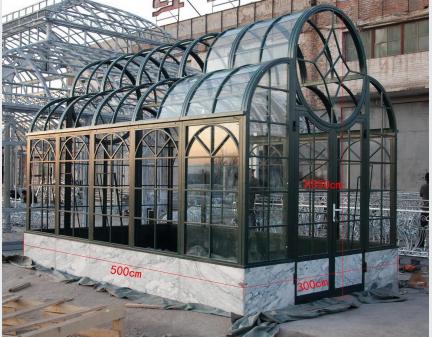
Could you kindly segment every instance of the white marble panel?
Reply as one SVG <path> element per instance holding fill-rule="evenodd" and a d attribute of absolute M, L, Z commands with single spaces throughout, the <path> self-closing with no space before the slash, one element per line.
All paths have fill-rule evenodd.
<path fill-rule="evenodd" d="M 311 260 L 307 261 L 297 262 L 297 296 L 299 296 L 325 291 L 329 289 L 329 261 L 328 257 L 323 259 Z"/>
<path fill-rule="evenodd" d="M 245 313 L 249 314 L 260 311 L 264 311 L 283 308 L 294 303 L 295 290 L 294 279 L 295 263 L 285 263 L 283 264 L 271 265 L 246 269 L 245 284 Z"/>
<path fill-rule="evenodd" d="M 226 311 L 244 314 L 244 269 L 225 266 L 190 260 L 169 256 L 136 251 L 117 247 L 82 242 L 26 233 L 26 254 L 37 262 L 47 267 L 52 267 L 77 276 L 86 276 L 95 280 L 106 282 L 123 287 L 127 287 L 150 294 L 156 295 L 186 303 L 200 303 L 219 308 Z M 141 273 L 138 278 L 110 273 L 112 266 L 127 267 L 131 270 Z"/>
<path fill-rule="evenodd" d="M 354 254 L 352 255 L 338 256 L 335 260 L 335 267 L 336 271 L 335 278 L 335 287 L 338 288 L 346 287 L 362 283 L 362 254 Z"/>
<path fill-rule="evenodd" d="M 56 239 L 50 236 L 24 233 L 24 254 L 32 259 L 39 264 L 45 267 L 52 268 L 50 267 L 56 268 Z"/>
<path fill-rule="evenodd" d="M 397 249 L 388 249 L 386 250 L 382 250 L 370 252 L 366 253 L 365 257 L 367 265 L 367 271 L 365 274 L 365 288 L 366 290 L 378 288 L 387 286 L 391 286 L 393 290 L 398 290 L 398 253 Z"/>
<path fill-rule="evenodd" d="M 180 259 L 179 264 L 181 269 L 182 277 L 179 278 L 179 282 L 176 286 L 180 294 L 190 302 L 200 303 L 219 308 L 229 312 L 234 312 L 240 314 L 244 314 L 244 300 L 243 287 L 245 270 L 242 268 L 237 268 L 194 261 L 184 259 Z"/>

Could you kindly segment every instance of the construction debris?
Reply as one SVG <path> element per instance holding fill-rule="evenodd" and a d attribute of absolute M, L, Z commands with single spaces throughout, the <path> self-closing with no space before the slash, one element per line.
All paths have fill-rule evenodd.
<path fill-rule="evenodd" d="M 30 282 L 26 282 L 24 283 L 23 283 L 9 289 L 7 290 L 10 292 L 17 292 L 21 290 L 25 289 L 31 286 L 31 283 Z"/>
<path fill-rule="evenodd" d="M 9 336 L 42 337 L 50 336 L 65 337 L 73 335 L 77 335 L 85 337 L 96 337 L 100 336 L 109 337 L 124 337 L 123 320 L 125 316 L 125 308 L 122 306 L 113 306 L 101 305 L 88 308 L 76 306 L 66 303 L 72 300 L 71 298 L 60 299 L 43 302 L 32 299 L 24 299 L 20 296 L 16 296 L 3 299 L 3 335 Z M 111 329 L 97 327 L 111 322 Z M 30 318 L 22 318 L 28 314 L 32 314 Z"/>

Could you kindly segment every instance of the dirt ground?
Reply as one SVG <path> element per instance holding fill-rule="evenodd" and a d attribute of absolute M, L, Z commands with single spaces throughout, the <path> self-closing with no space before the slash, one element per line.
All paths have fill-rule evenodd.
<path fill-rule="evenodd" d="M 192 312 L 176 310 L 134 309 L 127 309 L 127 314 L 125 322 L 125 327 L 126 337 L 200 337 L 218 337 L 225 336 L 231 324 L 229 318 Z M 100 304 L 117 304 L 128 303 L 128 300 L 119 299 L 111 296 L 107 293 L 96 292 L 92 287 L 80 286 L 76 283 L 65 284 L 58 281 L 47 273 L 25 269 L 8 264 L 3 263 L 2 268 L 3 283 L 2 284 L 3 294 L 6 294 L 8 289 L 20 283 L 27 282 L 31 282 L 31 287 L 20 291 L 19 294 L 30 298 L 41 299 L 73 298 L 71 304 L 75 304 L 81 306 L 94 306 Z"/>
<path fill-rule="evenodd" d="M 303 320 L 282 324 L 278 337 L 408 337 L 424 337 L 428 335 L 428 294 L 426 289 L 410 289 L 404 288 L 401 292 L 406 294 L 408 300 L 404 302 L 394 303 L 364 304 L 360 308 L 307 320 Z M 125 324 L 126 337 L 218 337 L 225 336 L 231 324 L 228 318 L 188 311 L 172 310 L 140 309 L 127 309 Z M 48 273 L 25 269 L 3 263 L 2 275 L 3 279 L 2 287 L 4 295 L 9 288 L 23 282 L 31 282 L 32 286 L 18 293 L 29 298 L 44 299 L 74 298 L 72 304 L 83 306 L 93 306 L 101 304 L 123 304 L 129 301 L 110 296 L 107 292 L 96 292 L 92 287 L 80 286 L 76 283 L 67 284 L 60 282 Z"/>

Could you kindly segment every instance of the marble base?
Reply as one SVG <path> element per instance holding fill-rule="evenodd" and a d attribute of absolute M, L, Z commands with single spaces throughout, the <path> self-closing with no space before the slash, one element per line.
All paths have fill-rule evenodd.
<path fill-rule="evenodd" d="M 339 256 L 335 258 L 335 288 L 342 288 L 355 285 L 362 283 L 362 254 L 355 254 L 351 255 Z"/>
<path fill-rule="evenodd" d="M 71 240 L 50 236 L 31 233 L 24 233 L 24 244 L 25 254 L 41 265 L 54 268 L 78 276 L 86 276 L 97 281 L 101 281 L 178 301 L 185 303 L 200 303 L 238 314 L 243 315 L 259 311 L 278 309 L 294 303 L 294 263 L 289 263 L 253 268 L 238 268 L 185 259 L 172 256 L 148 253 L 92 243 Z M 138 278 L 110 273 L 113 267 L 127 267 L 131 270 L 142 273 Z"/>
<path fill-rule="evenodd" d="M 369 290 L 377 288 L 389 286 L 394 290 L 398 290 L 398 249 L 389 249 L 385 250 L 382 250 L 365 253 L 365 258 L 367 265 L 367 271 L 365 274 L 365 290 Z"/>
<path fill-rule="evenodd" d="M 294 303 L 296 291 L 294 281 L 296 263 L 287 263 L 250 268 L 240 268 L 220 265 L 176 257 L 121 248 L 33 233 L 24 233 L 24 254 L 43 266 L 67 272 L 77 276 L 86 276 L 97 281 L 106 282 L 185 303 L 200 303 L 241 315 L 283 308 Z M 365 289 L 372 289 L 389 285 L 396 289 L 398 285 L 398 249 L 391 249 L 366 253 L 367 271 L 365 275 Z M 307 295 L 329 289 L 329 259 L 325 258 L 316 260 L 302 261 L 297 263 L 297 274 L 298 280 L 297 296 Z M 336 258 L 336 288 L 361 283 L 361 253 Z M 139 277 L 131 277 L 112 273 L 112 269 L 120 266 L 140 273 Z M 310 285 L 312 280 L 316 286 L 299 291 L 300 283 Z"/>
<path fill-rule="evenodd" d="M 298 277 L 297 285 L 297 296 L 309 295 L 310 294 L 325 291 L 329 289 L 329 261 L 328 257 L 323 259 L 303 261 L 297 263 L 297 279 Z"/>

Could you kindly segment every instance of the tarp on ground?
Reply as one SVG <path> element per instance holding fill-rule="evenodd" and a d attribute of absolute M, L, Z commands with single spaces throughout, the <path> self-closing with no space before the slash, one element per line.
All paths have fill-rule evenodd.
<path fill-rule="evenodd" d="M 323 299 L 299 305 L 292 305 L 283 309 L 261 312 L 239 317 L 234 321 L 227 335 L 231 337 L 274 337 L 278 333 L 280 324 L 303 319 L 309 319 L 325 315 L 341 312 L 358 307 L 363 304 L 398 302 L 405 301 L 405 298 L 388 287 L 354 293 L 340 297 Z M 94 287 L 96 291 L 106 291 L 111 295 L 120 298 L 128 299 L 135 302 L 158 307 L 167 310 L 186 310 L 228 317 L 234 317 L 228 312 L 208 306 L 196 303 L 184 303 L 149 294 L 143 293 L 124 287 L 120 287 L 104 282 L 95 281 L 87 277 L 78 277 L 62 271 L 44 267 L 35 263 L 29 257 L 14 255 L 13 256 L 3 257 L 3 261 L 21 267 L 30 268 L 49 273 L 58 280 L 67 283 L 76 282 L 80 285 Z"/>

